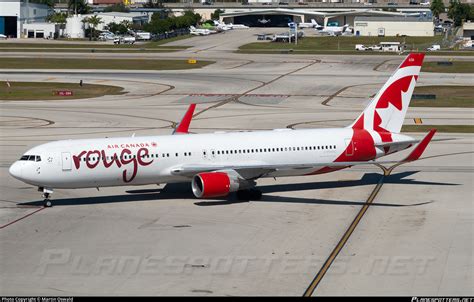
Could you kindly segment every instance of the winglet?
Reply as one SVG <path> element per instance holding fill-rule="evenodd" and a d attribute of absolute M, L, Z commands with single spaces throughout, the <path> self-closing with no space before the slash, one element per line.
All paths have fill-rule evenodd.
<path fill-rule="evenodd" d="M 191 122 L 196 105 L 195 103 L 191 104 L 190 105 L 179 124 L 177 126 L 173 133 L 174 134 L 187 134 L 188 132 L 189 126 Z"/>
<path fill-rule="evenodd" d="M 421 141 L 416 147 L 403 161 L 404 162 L 408 162 L 418 160 L 421 156 L 429 143 L 433 137 L 436 131 L 436 129 L 432 129 Z"/>

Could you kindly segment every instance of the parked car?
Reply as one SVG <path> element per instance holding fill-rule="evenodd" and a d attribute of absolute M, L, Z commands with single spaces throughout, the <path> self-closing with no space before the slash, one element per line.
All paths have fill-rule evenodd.
<path fill-rule="evenodd" d="M 378 51 L 382 50 L 382 46 L 380 45 L 371 45 L 373 46 L 369 46 L 368 45 L 367 50 Z"/>
<path fill-rule="evenodd" d="M 114 34 L 110 32 L 103 32 L 99 35 L 98 39 L 99 41 L 103 41 L 114 40 L 116 38 L 115 34 Z"/>
<path fill-rule="evenodd" d="M 0 34 L 0 40 L 7 39 L 7 36 L 3 34 Z"/>

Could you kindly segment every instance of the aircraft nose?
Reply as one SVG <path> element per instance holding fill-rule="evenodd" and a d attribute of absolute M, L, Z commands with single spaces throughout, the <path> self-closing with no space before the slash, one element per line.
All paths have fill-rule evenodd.
<path fill-rule="evenodd" d="M 18 162 L 14 162 L 9 169 L 9 174 L 15 178 L 20 179 L 21 179 L 22 175 L 22 165 Z"/>

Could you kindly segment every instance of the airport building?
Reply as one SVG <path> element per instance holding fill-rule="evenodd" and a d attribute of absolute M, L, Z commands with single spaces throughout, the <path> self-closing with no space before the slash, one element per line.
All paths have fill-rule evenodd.
<path fill-rule="evenodd" d="M 85 18 L 92 16 L 96 16 L 100 18 L 101 22 L 96 29 L 99 30 L 104 30 L 107 25 L 113 22 L 116 23 L 120 23 L 124 21 L 130 22 L 132 24 L 143 24 L 150 21 L 149 20 L 152 15 L 144 12 L 133 12 L 129 13 L 115 12 L 103 12 L 99 13 L 90 14 L 82 15 L 75 15 L 68 17 L 65 32 L 70 38 L 85 38 L 85 29 L 86 25 L 82 22 Z"/>
<path fill-rule="evenodd" d="M 362 17 L 356 17 L 354 23 L 354 34 L 357 36 L 434 36 L 434 25 L 431 18 L 405 17 L 360 16 Z"/>
<path fill-rule="evenodd" d="M 465 38 L 469 38 L 472 40 L 474 40 L 474 22 L 466 22 L 463 24 L 462 31 L 462 36 Z"/>
<path fill-rule="evenodd" d="M 384 20 L 388 20 L 392 23 L 388 25 L 390 28 L 395 25 L 398 19 L 406 18 L 407 15 L 417 14 L 422 17 L 415 18 L 416 20 L 430 22 L 432 27 L 432 14 L 430 10 L 425 8 L 394 11 L 386 11 L 370 9 L 342 9 L 338 8 L 326 9 L 301 9 L 281 8 L 253 9 L 243 9 L 227 10 L 219 15 L 221 20 L 226 23 L 243 24 L 252 27 L 288 27 L 288 22 L 310 22 L 312 18 L 322 25 L 333 25 L 341 26 L 347 24 L 354 27 L 356 18 L 380 18 Z M 430 35 L 433 35 L 433 29 Z M 264 20 L 268 22 L 261 22 Z"/>
<path fill-rule="evenodd" d="M 5 35 L 10 38 L 28 37 L 28 31 L 24 32 L 24 28 L 27 23 L 30 29 L 35 26 L 31 24 L 44 22 L 47 16 L 50 14 L 51 10 L 48 6 L 35 3 L 29 3 L 29 1 L 17 0 L 1 0 L 0 11 L 0 34 Z"/>
<path fill-rule="evenodd" d="M 124 21 L 129 22 L 133 24 L 143 24 L 149 22 L 150 18 L 151 18 L 151 14 L 144 12 L 132 12 L 128 13 L 118 12 L 99 12 L 93 14 L 83 15 L 83 18 L 95 15 L 100 18 L 102 22 L 98 25 L 97 29 L 102 30 L 110 23 L 114 22 L 115 23 L 120 23 Z"/>

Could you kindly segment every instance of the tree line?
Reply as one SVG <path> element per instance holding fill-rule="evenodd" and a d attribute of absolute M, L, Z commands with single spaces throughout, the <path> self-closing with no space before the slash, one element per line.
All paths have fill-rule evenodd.
<path fill-rule="evenodd" d="M 453 20 L 455 26 L 461 26 L 464 21 L 470 20 L 474 20 L 474 5 L 466 3 L 462 3 L 458 0 L 451 0 L 447 12 L 449 18 Z M 430 8 L 434 16 L 438 18 L 440 14 L 446 11 L 446 8 L 442 0 L 433 0 Z"/>

